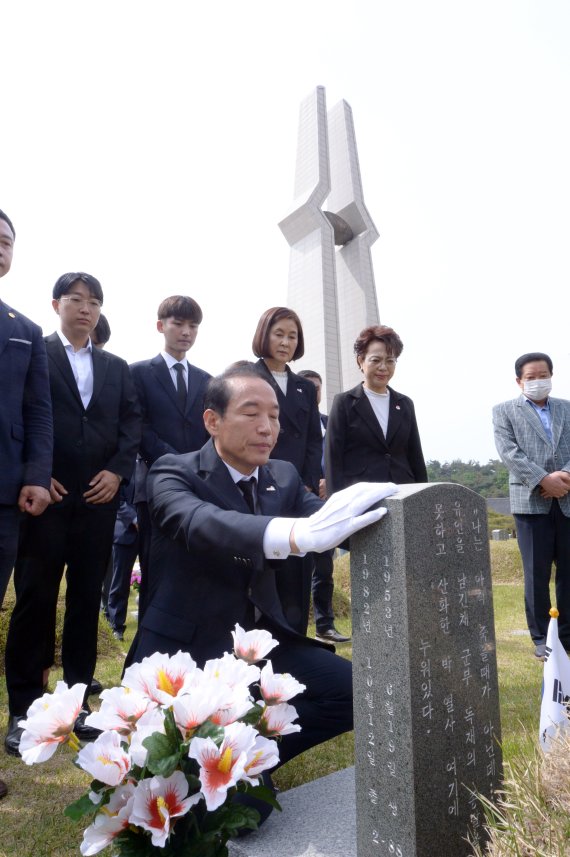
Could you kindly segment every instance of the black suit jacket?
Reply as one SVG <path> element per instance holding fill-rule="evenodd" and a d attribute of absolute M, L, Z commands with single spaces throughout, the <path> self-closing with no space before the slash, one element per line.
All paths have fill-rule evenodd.
<path fill-rule="evenodd" d="M 295 374 L 287 366 L 288 380 L 286 397 L 261 358 L 256 364 L 260 373 L 271 385 L 275 391 L 279 406 L 280 433 L 276 444 L 271 454 L 271 458 L 290 462 L 295 466 L 305 485 L 318 494 L 318 487 L 321 474 L 322 444 L 322 434 L 314 384 L 309 380 Z"/>
<path fill-rule="evenodd" d="M 427 474 L 412 400 L 390 388 L 390 401 L 387 438 L 385 437 L 361 384 L 347 392 L 336 395 L 329 416 L 325 440 L 325 465 L 328 495 L 360 481 L 405 483 L 427 482 Z"/>
<path fill-rule="evenodd" d="M 206 385 L 211 376 L 206 372 L 189 364 L 188 379 L 188 395 L 185 410 L 181 409 L 177 399 L 177 394 L 169 370 L 163 357 L 159 354 L 152 359 L 132 364 L 130 368 L 143 413 L 143 423 L 140 456 L 149 468 L 161 456 L 168 453 L 178 454 L 197 450 L 207 441 L 208 435 L 203 422 L 203 404 Z"/>
<path fill-rule="evenodd" d="M 247 628 L 252 628 L 253 606 L 257 607 L 268 624 L 281 635 L 299 637 L 288 625 L 283 615 L 275 584 L 275 576 L 283 562 L 268 563 L 263 552 L 263 535 L 269 520 L 275 516 L 298 517 L 310 515 L 323 504 L 307 491 L 292 465 L 282 461 L 271 461 L 259 469 L 258 498 L 261 514 L 253 516 L 211 440 L 199 451 L 179 456 L 165 455 L 150 470 L 148 479 L 149 499 L 153 521 L 153 540 L 151 552 L 152 583 L 149 603 L 142 620 L 134 659 L 139 661 L 158 649 L 172 654 L 181 649 L 190 652 L 199 663 L 232 650 L 231 634 L 236 622 Z"/>
<path fill-rule="evenodd" d="M 17 501 L 22 485 L 33 485 L 49 488 L 51 479 L 53 432 L 46 352 L 40 327 L 4 303 L 0 303 L 0 505 L 14 505 Z"/>
<path fill-rule="evenodd" d="M 136 393 L 126 362 L 113 354 L 96 348 L 92 349 L 93 371 L 93 393 L 87 408 L 83 406 L 66 351 L 57 333 L 45 338 L 47 352 L 54 425 L 53 475 L 70 493 L 61 501 L 62 505 L 76 500 L 88 489 L 90 480 L 101 470 L 108 470 L 128 480 L 132 474 L 141 433 L 141 415 Z M 119 501 L 118 491 L 110 504 L 92 505 L 93 509 L 117 508 Z"/>

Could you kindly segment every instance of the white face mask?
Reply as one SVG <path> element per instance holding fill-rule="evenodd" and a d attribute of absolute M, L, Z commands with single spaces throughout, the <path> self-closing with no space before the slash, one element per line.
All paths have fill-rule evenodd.
<path fill-rule="evenodd" d="M 533 401 L 541 401 L 547 398 L 551 391 L 552 387 L 552 382 L 550 378 L 543 378 L 545 379 L 540 379 L 524 381 L 524 395 Z"/>

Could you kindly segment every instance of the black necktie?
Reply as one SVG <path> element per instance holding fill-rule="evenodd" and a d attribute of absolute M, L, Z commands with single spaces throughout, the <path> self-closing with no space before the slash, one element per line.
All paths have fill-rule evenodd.
<path fill-rule="evenodd" d="M 185 411 L 187 395 L 187 390 L 184 378 L 184 367 L 182 363 L 175 363 L 173 367 L 177 374 L 177 381 L 176 386 L 178 403 L 182 411 Z"/>
<path fill-rule="evenodd" d="M 251 512 L 256 515 L 255 501 L 254 488 L 256 480 L 255 477 L 248 480 L 241 480 L 237 483 Z"/>

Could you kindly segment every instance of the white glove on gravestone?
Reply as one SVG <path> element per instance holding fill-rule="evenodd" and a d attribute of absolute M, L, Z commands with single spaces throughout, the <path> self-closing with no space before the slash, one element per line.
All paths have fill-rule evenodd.
<path fill-rule="evenodd" d="M 326 551 L 336 546 L 355 532 L 379 520 L 386 514 L 387 509 L 383 507 L 365 512 L 371 506 L 398 491 L 398 486 L 393 483 L 375 483 L 361 482 L 333 494 L 321 509 L 309 517 L 298 519 L 292 528 L 291 537 L 294 549 L 301 553 Z"/>

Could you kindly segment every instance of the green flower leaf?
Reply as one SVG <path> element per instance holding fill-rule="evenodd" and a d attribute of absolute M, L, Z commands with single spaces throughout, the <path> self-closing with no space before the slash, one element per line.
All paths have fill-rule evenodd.
<path fill-rule="evenodd" d="M 178 742 L 171 737 L 158 733 L 154 733 L 143 741 L 143 745 L 148 751 L 148 755 L 146 767 L 153 775 L 170 776 L 177 768 L 180 761 L 181 752 Z"/>
<path fill-rule="evenodd" d="M 64 815 L 75 821 L 80 820 L 84 815 L 91 814 L 97 811 L 99 807 L 92 802 L 87 793 L 67 806 L 64 811 Z"/>

